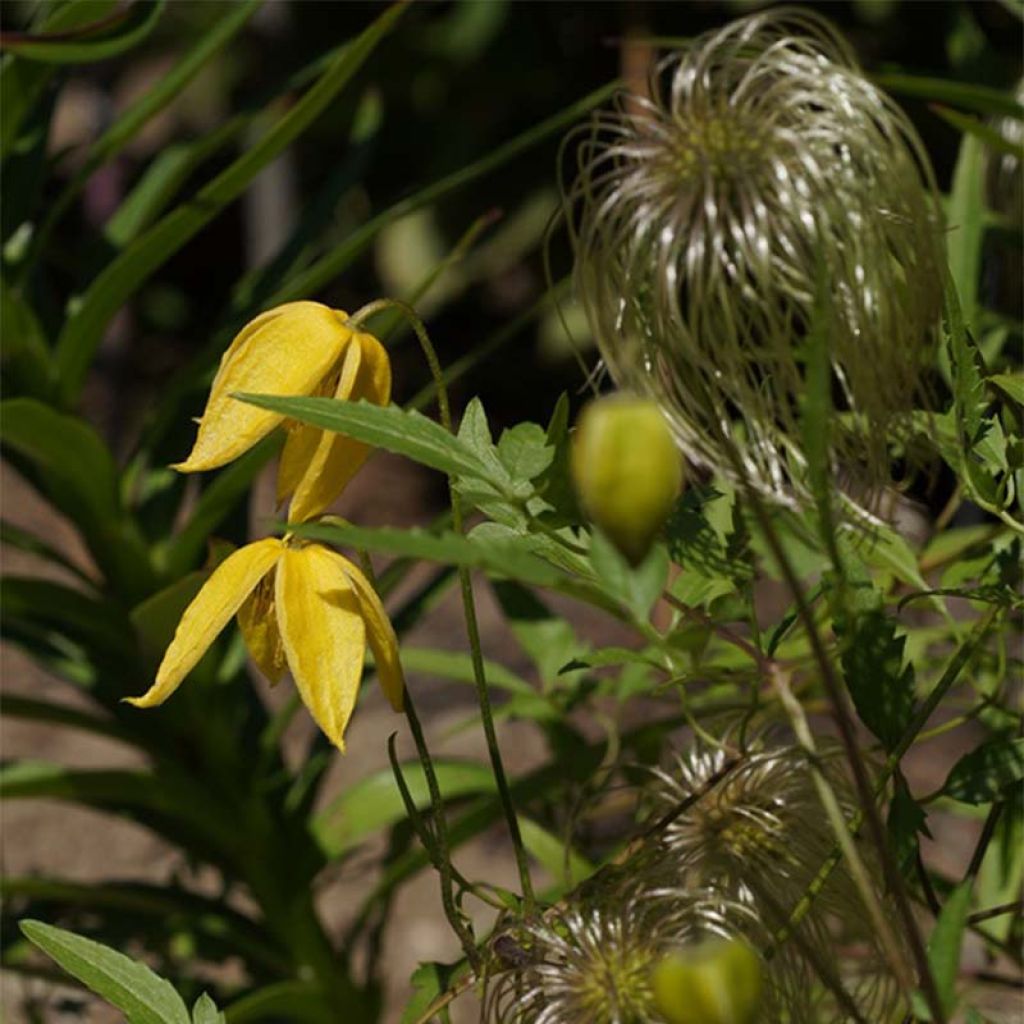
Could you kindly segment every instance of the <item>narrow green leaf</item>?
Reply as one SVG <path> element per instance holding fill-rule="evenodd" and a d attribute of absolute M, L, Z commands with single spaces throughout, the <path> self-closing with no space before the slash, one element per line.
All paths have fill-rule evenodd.
<path fill-rule="evenodd" d="M 457 965 L 451 965 L 434 962 L 420 963 L 414 972 L 410 980 L 412 995 L 405 1005 L 399 1024 L 419 1024 L 437 998 L 447 991 Z"/>
<path fill-rule="evenodd" d="M 26 937 L 53 959 L 66 971 L 96 993 L 126 1014 L 130 1024 L 190 1024 L 189 1014 L 185 1004 L 171 985 L 145 966 L 99 943 L 41 922 L 28 920 L 20 923 L 21 930 Z"/>
<path fill-rule="evenodd" d="M 471 654 L 463 651 L 415 647 L 402 644 L 401 659 L 405 670 L 439 677 L 466 683 L 473 683 L 475 679 Z M 533 696 L 536 692 L 533 686 L 498 662 L 483 659 L 488 685 L 514 693 Z"/>
<path fill-rule="evenodd" d="M 949 268 L 958 293 L 964 322 L 969 327 L 974 326 L 977 320 L 984 221 L 984 177 L 986 165 L 985 147 L 979 138 L 970 135 L 963 137 L 955 167 L 947 212 L 949 230 L 946 237 Z"/>
<path fill-rule="evenodd" d="M 527 850 L 548 872 L 556 880 L 558 887 L 555 892 L 566 892 L 593 874 L 597 867 L 571 847 L 567 848 L 565 842 L 553 835 L 532 819 L 519 814 L 518 818 L 524 845 Z"/>
<path fill-rule="evenodd" d="M 1019 160 L 1024 159 L 1024 146 L 1011 141 L 990 125 L 978 119 L 935 104 L 932 109 L 935 114 L 962 133 L 976 137 L 991 151 L 1006 154 Z"/>
<path fill-rule="evenodd" d="M 431 534 L 419 529 L 365 528 L 347 524 L 328 518 L 318 523 L 294 524 L 288 528 L 298 535 L 344 546 L 454 565 L 482 569 L 541 587 L 556 587 L 564 581 L 562 575 L 519 545 L 506 541 L 476 541 L 473 534 L 464 536 L 453 533 Z"/>
<path fill-rule="evenodd" d="M 313 981 L 286 981 L 276 983 L 246 994 L 228 1006 L 225 1012 L 228 1024 L 249 1024 L 256 1021 L 278 1022 L 282 1020 L 294 1021 L 298 1024 L 323 1024 L 331 1019 L 331 1009 L 325 1005 L 322 989 Z"/>
<path fill-rule="evenodd" d="M 274 411 L 303 422 L 352 437 L 366 443 L 404 456 L 443 473 L 491 479 L 487 466 L 463 440 L 451 434 L 439 424 L 415 411 L 406 411 L 397 406 L 380 407 L 364 401 L 352 402 L 329 398 L 286 398 L 263 395 L 239 394 L 236 398 L 254 405 Z"/>
<path fill-rule="evenodd" d="M 335 247 L 325 256 L 291 279 L 268 300 L 269 306 L 314 294 L 330 281 L 338 277 L 371 242 L 384 227 L 419 209 L 432 204 L 494 170 L 575 122 L 589 110 L 605 101 L 620 87 L 620 83 L 613 82 L 597 90 L 520 135 L 494 149 L 485 156 L 420 190 L 383 211 L 350 235 L 342 245 Z"/>
<path fill-rule="evenodd" d="M 2 711 L 5 716 L 29 721 L 44 722 L 49 725 L 72 728 L 116 739 L 124 743 L 140 744 L 144 742 L 142 738 L 110 719 L 100 717 L 91 713 L 82 711 L 72 706 L 52 703 L 45 701 L 5 694 L 2 703 Z"/>
<path fill-rule="evenodd" d="M 956 995 L 955 988 L 959 970 L 961 948 L 971 899 L 971 881 L 965 881 L 952 891 L 942 909 L 928 943 L 928 959 L 943 1009 L 949 1014 L 956 1007 Z"/>
<path fill-rule="evenodd" d="M 69 572 L 91 587 L 95 585 L 95 581 L 78 566 L 73 563 L 62 553 L 34 534 L 6 520 L 0 520 L 0 543 L 27 553 L 35 555 Z"/>
<path fill-rule="evenodd" d="M 49 347 L 41 325 L 35 313 L 21 293 L 10 287 L 6 274 L 0 277 L 0 318 L 4 331 L 3 366 L 9 392 L 16 388 L 17 393 L 34 397 L 44 397 L 51 378 L 52 362 Z"/>
<path fill-rule="evenodd" d="M 1000 798 L 1012 787 L 1024 780 L 1024 739 L 1001 736 L 987 742 L 960 758 L 950 772 L 942 789 L 943 794 L 955 800 L 974 805 L 987 803 Z"/>
<path fill-rule="evenodd" d="M 77 399 L 88 368 L 111 317 L 145 280 L 227 205 L 241 194 L 256 174 L 310 126 L 355 74 L 404 10 L 402 3 L 387 8 L 363 33 L 330 63 L 320 79 L 258 142 L 198 192 L 194 200 L 174 210 L 133 243 L 103 270 L 88 288 L 77 311 L 68 320 L 57 342 L 57 367 L 62 399 L 69 403 Z"/>
<path fill-rule="evenodd" d="M 162 15 L 167 0 L 135 0 L 132 4 L 89 25 L 81 25 L 74 29 L 61 33 L 45 31 L 37 35 L 25 33 L 5 33 L 3 41 L 4 50 L 28 60 L 54 64 L 71 64 L 90 63 L 111 58 L 131 49 L 148 36 Z"/>
<path fill-rule="evenodd" d="M 382 830 L 392 826 L 405 818 L 406 811 L 392 772 L 387 770 L 368 776 L 348 788 L 335 800 L 314 817 L 311 827 L 318 842 L 328 857 L 336 858 L 364 842 Z M 489 768 L 475 762 L 449 761 L 436 761 L 434 766 L 442 796 L 447 802 L 473 794 L 494 792 L 494 777 Z M 402 773 L 416 807 L 422 809 L 430 805 L 430 793 L 419 762 L 402 763 Z"/>
<path fill-rule="evenodd" d="M 3 444 L 30 461 L 47 496 L 78 528 L 104 573 L 110 581 L 131 595 L 146 588 L 151 581 L 148 553 L 130 522 L 123 515 L 118 490 L 118 471 L 106 446 L 92 428 L 81 419 L 60 413 L 34 399 L 16 398 L 0 403 L 0 438 Z"/>
<path fill-rule="evenodd" d="M 1008 93 L 978 85 L 941 79 L 898 73 L 887 73 L 873 75 L 875 82 L 891 92 L 941 102 L 993 116 L 1009 116 L 1024 120 L 1024 106 Z"/>

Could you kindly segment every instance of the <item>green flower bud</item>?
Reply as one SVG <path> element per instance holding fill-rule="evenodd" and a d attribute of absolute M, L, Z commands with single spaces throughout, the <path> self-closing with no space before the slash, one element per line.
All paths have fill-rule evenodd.
<path fill-rule="evenodd" d="M 587 514 L 633 565 L 642 561 L 664 523 L 678 494 L 682 481 L 681 457 L 662 413 L 654 401 L 615 394 L 592 402 L 582 412 L 577 422 L 572 455 L 572 471 L 581 504 Z"/>
<path fill-rule="evenodd" d="M 669 1024 L 752 1024 L 759 1009 L 762 986 L 762 966 L 758 955 L 741 939 L 727 940 L 710 940 L 690 948 L 669 954 L 656 963 L 652 973 L 652 984 L 656 1006 Z"/>

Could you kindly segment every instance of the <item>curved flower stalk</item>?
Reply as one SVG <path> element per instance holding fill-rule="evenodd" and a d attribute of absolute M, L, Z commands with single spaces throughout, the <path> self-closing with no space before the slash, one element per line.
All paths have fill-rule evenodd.
<path fill-rule="evenodd" d="M 698 746 L 675 758 L 670 770 L 659 770 L 653 796 L 655 819 L 702 793 L 660 833 L 649 871 L 664 878 L 666 899 L 697 886 L 749 908 L 774 936 L 789 928 L 791 914 L 812 887 L 836 840 L 822 811 L 805 751 L 796 746 L 776 746 L 752 751 L 715 786 L 708 782 L 720 773 L 726 757 L 721 750 Z M 814 897 L 802 919 L 796 924 L 797 936 L 783 944 L 782 956 L 802 961 L 815 1021 L 890 1021 L 905 1012 L 896 979 L 889 974 L 868 923 L 855 885 L 841 862 Z M 823 751 L 820 764 L 849 819 L 857 809 L 836 749 Z M 835 997 L 839 982 L 851 1002 L 844 1007 Z M 836 956 L 838 950 L 855 950 L 856 956 Z"/>
<path fill-rule="evenodd" d="M 942 242 L 935 187 L 925 152 L 907 118 L 860 72 L 848 47 L 827 22 L 810 11 L 782 8 L 752 15 L 699 38 L 660 64 L 652 77 L 649 99 L 623 94 L 612 109 L 596 113 L 566 141 L 576 145 L 576 175 L 564 192 L 564 208 L 574 250 L 576 287 L 605 361 L 619 385 L 650 395 L 662 404 L 684 453 L 698 465 L 741 476 L 773 499 L 792 504 L 805 497 L 799 404 L 806 387 L 804 340 L 822 305 L 828 310 L 828 343 L 839 415 L 831 426 L 832 464 L 861 470 L 874 483 L 888 475 L 887 437 L 918 396 L 921 370 L 930 364 L 941 301 Z"/>
<path fill-rule="evenodd" d="M 344 734 L 359 692 L 367 642 L 374 655 L 378 680 L 395 710 L 403 709 L 404 683 L 395 632 L 371 583 L 354 564 L 329 548 L 288 537 L 260 539 L 230 554 L 213 572 L 184 613 L 148 692 L 127 702 L 149 708 L 169 698 L 236 614 L 249 653 L 272 683 L 289 668 L 304 703 L 331 742 L 344 751 Z M 313 302 L 295 302 L 271 310 L 254 319 L 236 337 L 221 360 L 190 457 L 173 468 L 186 472 L 216 468 L 239 456 L 282 422 L 284 417 L 232 399 L 234 392 L 249 391 L 288 395 L 334 393 L 334 397 L 388 403 L 392 375 L 387 353 L 375 337 L 355 331 L 344 314 Z M 289 522 L 300 522 L 325 510 L 370 453 L 368 446 L 331 433 L 292 424 L 279 467 L 278 500 L 292 495 Z"/>
<path fill-rule="evenodd" d="M 350 400 L 364 399 L 379 405 L 388 405 L 391 391 L 391 367 L 386 351 L 374 336 L 354 329 L 345 313 L 314 302 L 302 301 L 282 305 L 257 316 L 236 336 L 222 358 L 199 427 L 194 447 L 186 460 L 173 466 L 183 473 L 220 468 L 249 449 L 286 419 L 279 414 L 234 400 L 232 395 L 239 392 L 262 392 L 285 396 L 321 395 Z M 338 495 L 369 455 L 369 447 L 359 441 L 291 422 L 279 467 L 276 496 L 280 503 L 290 496 L 289 522 L 300 522 L 321 514 Z"/>

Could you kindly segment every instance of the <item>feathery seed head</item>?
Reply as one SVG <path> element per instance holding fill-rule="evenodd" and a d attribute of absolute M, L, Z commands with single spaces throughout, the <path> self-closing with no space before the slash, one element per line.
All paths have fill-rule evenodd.
<path fill-rule="evenodd" d="M 837 403 L 850 414 L 833 427 L 832 459 L 868 469 L 873 480 L 887 470 L 886 434 L 914 399 L 921 369 L 929 362 L 941 298 L 942 244 L 933 179 L 922 147 L 905 115 L 860 72 L 847 46 L 827 22 L 810 12 L 784 8 L 752 15 L 699 38 L 660 64 L 651 79 L 650 98 L 620 96 L 613 109 L 596 113 L 566 141 L 576 144 L 576 175 L 563 197 L 576 263 L 576 287 L 606 363 L 619 384 L 660 401 L 687 456 L 697 464 L 729 472 L 731 447 L 755 487 L 788 504 L 802 497 L 799 402 L 805 380 L 801 342 L 814 318 L 823 281 L 829 285 L 829 341 Z"/>

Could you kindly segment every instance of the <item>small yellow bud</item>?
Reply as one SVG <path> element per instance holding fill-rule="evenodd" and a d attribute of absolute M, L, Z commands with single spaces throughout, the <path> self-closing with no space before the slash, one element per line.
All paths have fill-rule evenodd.
<path fill-rule="evenodd" d="M 621 395 L 597 399 L 585 408 L 577 421 L 572 454 L 572 470 L 578 495 L 585 512 L 632 564 L 637 565 L 645 557 L 667 517 L 678 494 L 682 481 L 681 457 L 658 405 L 650 400 Z"/>
<path fill-rule="evenodd" d="M 758 1012 L 762 988 L 762 966 L 758 955 L 742 939 L 712 940 L 667 955 L 656 964 L 652 972 L 652 985 L 657 1009 L 669 1024 L 752 1024 Z"/>

